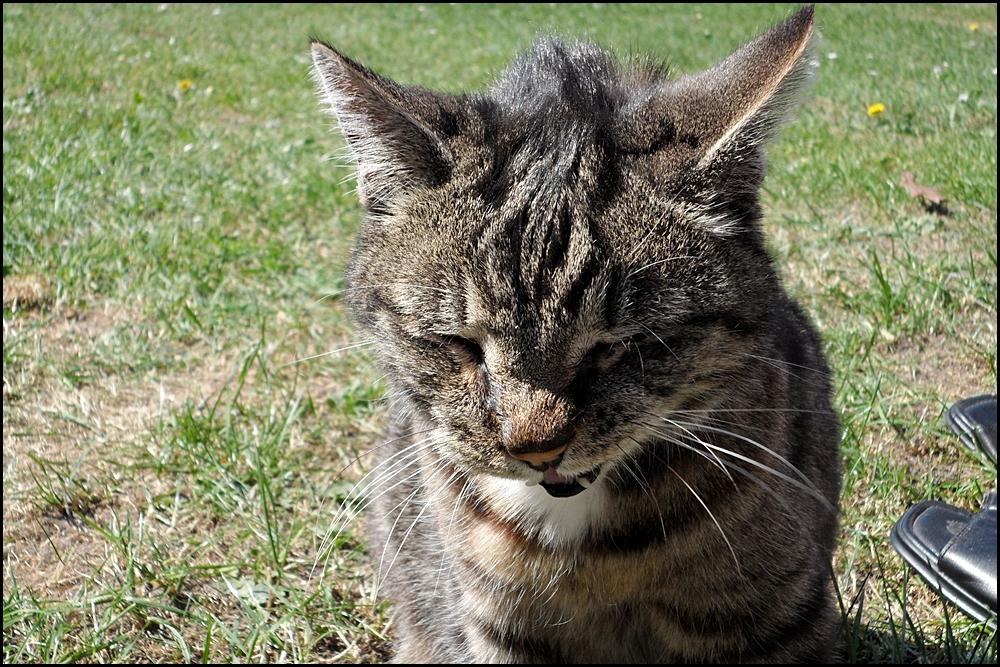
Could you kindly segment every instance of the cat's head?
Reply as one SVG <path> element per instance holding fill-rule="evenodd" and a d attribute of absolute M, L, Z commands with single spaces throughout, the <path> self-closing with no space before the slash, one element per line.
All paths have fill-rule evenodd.
<path fill-rule="evenodd" d="M 553 494 L 577 493 L 600 469 L 655 438 L 653 416 L 711 406 L 727 393 L 757 347 L 779 289 L 759 228 L 758 190 L 765 174 L 765 149 L 808 77 L 813 8 L 807 7 L 701 75 L 670 79 L 657 64 L 621 62 L 592 45 L 541 39 L 483 95 L 449 95 L 401 85 L 370 71 L 319 41 L 312 44 L 316 78 L 357 162 L 358 194 L 368 210 L 349 273 L 351 305 L 362 328 L 375 342 L 401 410 L 409 411 L 442 453 L 462 471 L 529 480 L 543 478 Z"/>

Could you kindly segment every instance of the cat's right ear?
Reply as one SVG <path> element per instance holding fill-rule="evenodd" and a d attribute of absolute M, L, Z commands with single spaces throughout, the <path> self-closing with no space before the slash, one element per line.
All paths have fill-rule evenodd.
<path fill-rule="evenodd" d="M 415 109 L 428 103 L 426 91 L 421 95 L 371 71 L 318 40 L 311 40 L 311 51 L 314 65 L 313 74 L 319 86 L 321 95 L 337 118 L 341 130 L 357 163 L 358 194 L 362 204 L 368 208 L 388 205 L 395 198 L 414 189 L 442 184 L 450 178 L 450 160 L 447 146 L 432 128 L 418 118 Z"/>

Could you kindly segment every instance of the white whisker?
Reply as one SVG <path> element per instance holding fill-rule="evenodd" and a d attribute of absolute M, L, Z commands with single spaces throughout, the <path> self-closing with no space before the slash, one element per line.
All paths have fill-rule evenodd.
<path fill-rule="evenodd" d="M 364 341 L 359 343 L 355 343 L 344 347 L 299 359 L 280 365 L 279 368 L 283 368 L 287 366 L 294 365 L 307 361 L 335 354 L 348 350 L 375 344 L 376 341 Z"/>
<path fill-rule="evenodd" d="M 721 470 L 729 477 L 729 474 L 725 467 L 725 462 L 721 461 L 714 452 L 701 450 L 671 436 L 667 433 L 646 424 L 638 424 L 643 428 L 657 436 L 661 439 L 681 447 L 698 455 L 706 459 L 710 463 Z M 695 438 L 701 444 L 707 446 L 707 444 Z M 733 481 L 730 475 L 730 480 Z"/>
<path fill-rule="evenodd" d="M 433 438 L 425 438 L 415 442 L 382 461 L 371 470 L 348 491 L 322 540 L 313 569 L 317 566 L 321 555 L 325 553 L 324 568 L 332 555 L 328 550 L 330 545 L 336 542 L 348 525 L 375 500 L 420 472 L 418 467 L 409 475 L 399 480 L 392 486 L 372 496 L 372 492 L 389 481 L 395 480 L 399 472 L 415 464 L 422 452 L 434 446 Z M 365 481 L 375 476 L 369 484 L 365 485 Z"/>
<path fill-rule="evenodd" d="M 667 467 L 685 486 L 692 494 L 705 510 L 718 529 L 722 537 L 726 543 L 732 555 L 738 574 L 742 577 L 740 564 L 735 552 L 729 540 L 721 526 L 714 515 L 702 499 L 686 480 L 669 465 Z"/>
<path fill-rule="evenodd" d="M 671 348 L 651 329 L 647 326 L 641 323 L 638 324 L 651 334 L 666 350 L 670 352 L 673 357 L 679 362 L 680 360 Z"/>
<path fill-rule="evenodd" d="M 681 425 L 674 422 L 670 422 L 679 428 L 692 439 L 699 444 L 706 447 L 706 453 L 710 455 L 714 460 L 716 465 L 729 477 L 730 481 L 733 481 L 731 477 L 722 462 L 715 453 L 711 451 L 709 443 L 705 442 L 688 429 Z"/>
<path fill-rule="evenodd" d="M 386 535 L 385 543 L 383 547 L 376 572 L 378 576 L 375 588 L 373 594 L 373 599 L 377 599 L 378 593 L 378 584 L 385 579 L 382 568 L 391 537 L 403 515 L 404 511 L 414 496 L 419 492 L 421 485 L 418 484 L 402 501 L 392 508 L 384 515 L 380 518 L 383 520 L 394 510 L 398 510 L 396 517 Z"/>
<path fill-rule="evenodd" d="M 385 549 L 383 549 L 383 558 L 380 559 L 379 570 L 383 578 L 387 578 L 392 568 L 403 548 L 406 541 L 413 529 L 419 522 L 424 513 L 428 508 L 433 506 L 436 499 L 447 487 L 455 478 L 459 473 L 455 470 L 430 498 L 425 499 L 422 507 L 404 534 L 392 560 L 383 572 L 382 565 L 384 561 Z M 428 473 L 428 477 L 435 475 L 441 468 L 445 467 L 445 463 L 441 462 L 436 470 L 432 470 Z M 397 522 L 394 522 L 393 529 L 389 531 L 386 542 L 386 548 L 395 526 Z M 422 484 L 416 487 L 414 492 L 426 486 Z M 399 513 L 397 520 L 402 516 L 404 507 Z M 412 493 L 408 498 L 407 505 L 412 495 Z"/>
<path fill-rule="evenodd" d="M 747 354 L 747 356 L 767 364 L 776 369 L 807 384 L 814 386 L 825 387 L 828 382 L 828 373 L 823 370 L 772 358 L 751 354 Z M 806 371 L 815 374 L 810 377 L 804 377 L 789 370 L 789 367 Z"/>
<path fill-rule="evenodd" d="M 358 489 L 358 494 L 342 506 L 352 513 L 351 520 L 366 509 L 371 503 L 420 472 L 417 466 L 414 472 L 403 478 L 398 478 L 398 473 L 412 466 L 417 463 L 422 453 L 433 448 L 435 444 L 430 437 L 421 442 L 421 446 L 417 449 L 403 457 L 392 456 L 385 463 L 392 462 L 392 465 L 378 471 L 378 475 L 366 486 L 356 485 L 354 489 Z M 372 492 L 386 484 L 394 481 L 395 483 L 372 496 Z M 356 503 L 362 499 L 362 503 L 359 507 Z"/>
<path fill-rule="evenodd" d="M 743 435 L 722 429 L 712 427 L 702 424 L 676 422 L 667 418 L 662 419 L 667 422 L 679 427 L 683 424 L 689 426 L 715 432 L 737 438 L 763 450 L 784 464 L 802 479 L 804 483 L 790 477 L 758 461 L 728 449 L 709 443 L 701 443 L 706 446 L 721 453 L 737 458 L 754 466 L 766 471 L 798 488 L 819 500 L 831 511 L 836 512 L 836 508 L 832 505 L 812 482 L 796 467 L 784 458 L 769 448 Z"/>
<path fill-rule="evenodd" d="M 437 292 L 451 296 L 455 295 L 455 291 L 433 286 L 415 284 L 400 282 L 386 282 L 361 285 L 354 285 L 332 293 L 327 295 L 316 301 L 313 305 L 316 305 L 326 299 L 348 293 L 348 292 L 385 287 L 405 287 L 411 289 L 419 289 Z"/>
<path fill-rule="evenodd" d="M 438 577 L 436 578 L 433 593 L 436 594 L 440 582 L 440 578 L 444 568 L 444 563 L 447 553 L 447 546 L 451 538 L 452 532 L 457 514 L 466 493 L 470 486 L 470 482 L 467 478 L 456 497 L 451 514 L 443 542 L 442 554 L 438 570 Z"/>
<path fill-rule="evenodd" d="M 787 413 L 818 414 L 826 414 L 826 411 L 820 410 L 813 410 L 790 408 L 707 408 L 705 409 L 670 410 L 670 414 L 696 414 L 725 412 L 726 413 Z"/>
<path fill-rule="evenodd" d="M 656 497 L 652 492 L 647 482 L 643 479 L 639 478 L 628 464 L 622 466 L 631 474 L 645 494 L 650 498 L 656 508 L 661 527 L 662 534 L 666 537 L 667 533 L 662 511 Z M 618 445 L 625 456 L 628 463 L 636 463 L 634 455 L 627 452 Z M 635 442 L 634 438 L 631 439 Z"/>
<path fill-rule="evenodd" d="M 786 511 L 786 515 L 796 520 L 803 528 L 808 528 L 803 521 L 801 515 L 793 510 L 787 501 L 762 480 L 734 463 L 726 461 L 725 464 L 729 469 L 748 478 L 756 484 L 782 506 Z"/>
<path fill-rule="evenodd" d="M 634 275 L 654 266 L 668 262 L 685 259 L 698 259 L 694 256 L 676 256 L 662 259 L 649 263 L 638 269 L 634 270 L 625 276 L 625 280 L 626 280 Z"/>
<path fill-rule="evenodd" d="M 782 360 L 751 354 L 747 354 L 746 356 L 771 364 L 776 367 L 791 367 L 809 371 L 815 373 L 820 374 L 824 379 L 828 376 L 828 372 L 824 370 L 811 367 Z"/>

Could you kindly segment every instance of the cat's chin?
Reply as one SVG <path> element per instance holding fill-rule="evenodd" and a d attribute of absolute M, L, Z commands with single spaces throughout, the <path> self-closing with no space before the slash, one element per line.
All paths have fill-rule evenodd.
<path fill-rule="evenodd" d="M 573 477 L 562 475 L 552 468 L 548 468 L 543 475 L 543 479 L 539 484 L 550 496 L 562 498 L 574 496 L 586 490 L 597 478 L 600 472 L 600 465 L 590 471 L 579 476 Z"/>

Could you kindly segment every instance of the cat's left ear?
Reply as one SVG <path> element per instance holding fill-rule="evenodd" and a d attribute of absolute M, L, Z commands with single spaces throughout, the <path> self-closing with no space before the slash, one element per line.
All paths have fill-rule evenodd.
<path fill-rule="evenodd" d="M 357 179 L 359 199 L 368 208 L 388 204 L 401 194 L 418 187 L 439 185 L 449 180 L 451 171 L 448 147 L 430 120 L 442 114 L 437 94 L 422 89 L 403 86 L 375 73 L 343 55 L 325 43 L 313 39 L 311 46 L 315 76 L 322 95 L 336 117 L 358 166 Z"/>
<path fill-rule="evenodd" d="M 807 6 L 783 22 L 747 44 L 710 70 L 700 75 L 683 77 L 675 82 L 671 95 L 676 110 L 673 116 L 677 135 L 696 139 L 701 156 L 696 167 L 700 169 L 720 168 L 724 171 L 738 163 L 760 163 L 759 176 L 763 178 L 762 146 L 773 138 L 785 118 L 798 102 L 800 94 L 811 74 L 809 46 L 814 26 L 814 6 Z"/>

